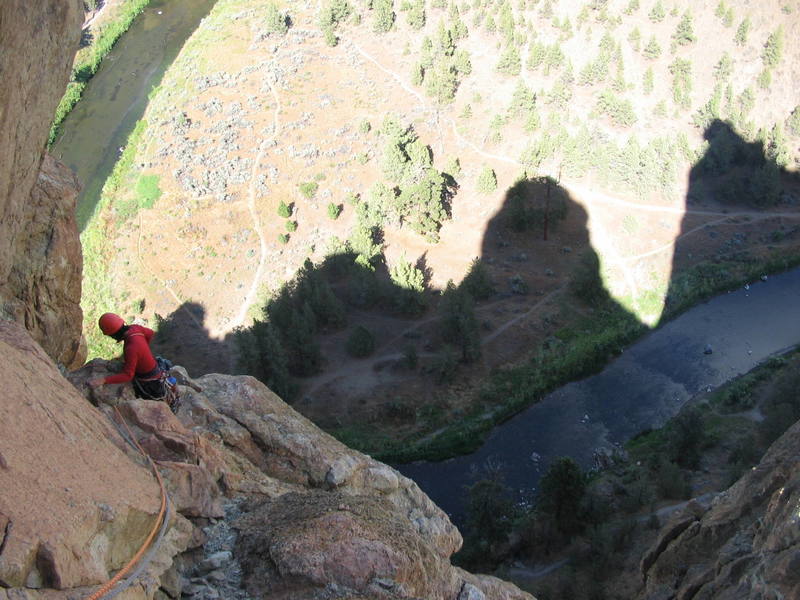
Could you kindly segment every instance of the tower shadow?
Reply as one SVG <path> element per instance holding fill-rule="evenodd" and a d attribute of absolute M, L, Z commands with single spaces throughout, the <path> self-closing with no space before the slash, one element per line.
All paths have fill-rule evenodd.
<path fill-rule="evenodd" d="M 662 323 L 702 300 L 765 274 L 786 270 L 798 262 L 795 256 L 800 238 L 799 220 L 771 215 L 796 205 L 800 183 L 798 173 L 787 168 L 788 156 L 785 140 L 777 129 L 763 130 L 756 141 L 746 141 L 729 122 L 716 119 L 704 130 L 705 150 L 690 170 L 685 213 L 674 245 L 670 282 L 661 319 Z"/>
<path fill-rule="evenodd" d="M 159 354 L 185 368 L 191 377 L 198 377 L 208 373 L 216 373 L 229 374 L 233 372 L 232 365 L 233 361 L 232 350 L 228 339 L 220 341 L 211 338 L 205 325 L 206 311 L 200 303 L 186 302 L 163 319 L 156 315 L 158 331 L 151 345 L 154 354 Z"/>

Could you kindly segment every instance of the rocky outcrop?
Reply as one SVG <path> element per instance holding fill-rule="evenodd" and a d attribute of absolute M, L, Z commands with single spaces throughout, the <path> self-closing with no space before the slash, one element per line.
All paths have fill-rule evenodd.
<path fill-rule="evenodd" d="M 758 466 L 748 472 L 731 488 L 717 496 L 707 511 L 693 504 L 664 527 L 658 540 L 642 560 L 641 566 L 646 586 L 642 599 L 688 599 L 800 598 L 800 584 L 797 577 L 800 560 L 800 424 L 797 423 L 772 445 Z"/>
<path fill-rule="evenodd" d="M 41 588 L 67 589 L 103 583 L 135 554 L 155 522 L 160 506 L 159 486 L 145 465 L 126 454 L 128 446 L 105 416 L 86 401 L 62 376 L 51 360 L 20 326 L 0 320 L 0 378 L 3 382 L 3 400 L 0 406 L 0 588 L 18 589 L 11 598 L 37 598 Z M 192 526 L 182 517 L 176 516 L 162 549 L 170 556 L 187 547 Z M 167 568 L 161 558 L 161 570 Z"/>
<path fill-rule="evenodd" d="M 0 88 L 0 315 L 21 323 L 56 361 L 68 366 L 78 366 L 84 357 L 80 343 L 80 279 L 81 257 L 74 217 L 74 203 L 78 184 L 68 171 L 51 159 L 46 160 L 44 151 L 53 114 L 67 84 L 74 55 L 78 47 L 83 10 L 81 0 L 51 0 L 35 3 L 24 0 L 4 0 L 0 5 L 0 38 L 3 42 L 0 62 L 3 84 Z"/>
<path fill-rule="evenodd" d="M 135 438 L 160 465 L 174 509 L 188 517 L 204 519 L 223 517 L 227 496 L 246 500 L 237 504 L 232 536 L 226 549 L 210 544 L 206 563 L 221 556 L 234 557 L 237 589 L 218 567 L 183 569 L 178 576 L 184 594 L 198 600 L 222 597 L 304 599 L 335 598 L 518 599 L 531 599 L 530 595 L 498 579 L 471 575 L 450 565 L 450 556 L 461 547 L 461 536 L 444 513 L 421 492 L 415 483 L 386 465 L 350 449 L 317 428 L 254 378 L 211 374 L 193 381 L 199 392 L 181 385 L 182 399 L 176 416 L 162 402 L 133 399 L 129 386 L 106 386 L 90 395 L 109 415 L 113 404 L 128 423 Z M 104 361 L 95 361 L 69 376 L 75 387 L 90 392 L 84 382 L 114 365 Z"/>

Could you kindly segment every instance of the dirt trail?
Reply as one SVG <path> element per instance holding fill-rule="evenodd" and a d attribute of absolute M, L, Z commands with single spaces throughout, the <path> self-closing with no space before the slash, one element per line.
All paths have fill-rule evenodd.
<path fill-rule="evenodd" d="M 763 213 L 754 211 L 739 211 L 733 212 L 691 209 L 686 207 L 650 205 L 614 197 L 577 182 L 565 182 L 559 182 L 571 196 L 582 199 L 589 205 L 597 203 L 641 211 L 679 215 L 696 215 L 716 218 L 679 234 L 676 238 L 658 248 L 634 256 L 622 256 L 614 244 L 613 237 L 598 224 L 593 227 L 593 241 L 602 255 L 621 271 L 630 294 L 635 298 L 639 289 L 632 267 L 633 263 L 673 248 L 678 240 L 714 225 L 739 217 L 762 219 L 778 217 L 789 218 L 800 218 L 800 212 Z M 340 378 L 354 376 L 365 378 L 364 385 L 374 378 L 372 374 L 374 367 L 381 362 L 400 359 L 403 354 L 395 352 L 379 353 L 368 359 L 349 360 L 336 369 L 327 371 L 309 379 L 305 396 L 310 397 L 326 385 Z M 353 40 L 346 40 L 346 44 L 356 50 L 361 56 L 383 72 L 391 76 L 405 92 L 414 97 L 426 112 L 435 112 L 422 94 L 407 83 L 400 74 L 386 67 Z M 482 345 L 488 344 L 530 315 L 563 290 L 562 285 L 534 304 L 528 309 L 505 322 L 480 341 Z M 450 124 L 454 138 L 462 145 L 481 157 L 519 166 L 524 166 L 517 160 L 508 156 L 488 152 L 459 133 L 454 118 L 440 117 Z M 381 345 L 382 349 L 388 350 L 394 348 L 396 343 L 409 333 L 436 320 L 437 316 L 433 316 L 415 323 Z M 485 310 L 493 305 L 483 305 L 478 311 Z M 440 115 L 436 110 L 438 124 Z"/>

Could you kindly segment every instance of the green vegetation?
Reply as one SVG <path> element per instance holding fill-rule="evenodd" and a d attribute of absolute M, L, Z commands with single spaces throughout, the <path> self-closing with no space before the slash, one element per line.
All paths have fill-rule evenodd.
<path fill-rule="evenodd" d="M 113 211 L 118 225 L 135 217 L 140 209 L 150 209 L 160 197 L 162 193 L 159 187 L 159 176 L 155 175 L 140 175 L 136 183 L 134 196 L 129 194 L 117 199 L 114 204 Z"/>
<path fill-rule="evenodd" d="M 616 126 L 630 127 L 637 119 L 630 101 L 619 97 L 609 90 L 606 90 L 600 93 L 595 109 L 601 114 L 607 115 Z"/>
<path fill-rule="evenodd" d="M 412 80 L 417 85 L 424 85 L 426 94 L 432 97 L 440 104 L 445 104 L 452 101 L 462 79 L 471 73 L 472 67 L 468 52 L 457 48 L 457 41 L 466 36 L 466 30 L 461 21 L 456 19 L 447 27 L 442 19 L 439 24 L 435 41 L 428 37 L 423 38 L 419 54 L 421 60 L 413 67 Z"/>
<path fill-rule="evenodd" d="M 288 30 L 289 17 L 284 13 L 282 13 L 275 2 L 269 1 L 265 7 L 265 29 L 267 33 L 272 34 L 285 35 Z"/>
<path fill-rule="evenodd" d="M 329 203 L 327 208 L 328 216 L 331 220 L 336 220 L 340 215 L 343 209 L 342 204 Z"/>
<path fill-rule="evenodd" d="M 460 361 L 464 363 L 472 363 L 481 357 L 481 350 L 479 329 L 474 310 L 474 298 L 462 287 L 456 287 L 450 280 L 442 294 L 439 306 L 439 323 L 440 335 L 445 342 L 455 347 L 460 353 Z"/>
<path fill-rule="evenodd" d="M 298 224 L 296 221 L 291 220 L 287 220 L 285 223 L 285 227 L 288 232 L 293 232 L 297 230 Z"/>
<path fill-rule="evenodd" d="M 482 194 L 489 194 L 495 191 L 497 187 L 497 179 L 494 170 L 488 166 L 484 166 L 478 177 L 477 184 L 477 191 Z"/>
<path fill-rule="evenodd" d="M 358 358 L 363 358 L 372 354 L 375 346 L 375 340 L 373 334 L 365 327 L 358 325 L 354 329 L 349 336 L 346 343 L 346 350 L 350 356 Z"/>
<path fill-rule="evenodd" d="M 655 23 L 661 22 L 665 17 L 666 13 L 661 0 L 657 0 L 655 4 L 651 10 L 648 14 L 649 19 Z"/>
<path fill-rule="evenodd" d="M 683 15 L 674 32 L 672 38 L 679 46 L 687 45 L 697 40 L 693 30 L 693 20 L 690 12 L 688 9 Z"/>
<path fill-rule="evenodd" d="M 393 9 L 393 0 L 373 0 L 371 6 L 373 13 L 373 31 L 377 33 L 384 33 L 389 31 L 393 28 L 396 15 Z"/>
<path fill-rule="evenodd" d="M 287 205 L 282 199 L 277 208 L 277 213 L 280 217 L 284 218 L 288 218 L 293 214 L 293 209 L 291 205 Z"/>
<path fill-rule="evenodd" d="M 749 32 L 751 25 L 749 17 L 745 17 L 741 22 L 738 28 L 734 38 L 736 45 L 742 46 L 746 44 Z"/>
<path fill-rule="evenodd" d="M 313 198 L 317 191 L 319 187 L 318 183 L 315 181 L 310 182 L 303 182 L 298 185 L 300 193 L 306 198 L 309 199 Z"/>
<path fill-rule="evenodd" d="M 765 44 L 762 54 L 762 59 L 765 69 L 773 68 L 779 63 L 783 56 L 784 38 L 784 33 L 783 26 L 779 26 L 777 30 L 770 34 Z"/>
<path fill-rule="evenodd" d="M 391 210 L 402 223 L 407 224 L 416 232 L 433 242 L 438 241 L 438 233 L 443 222 L 449 218 L 449 208 L 456 184 L 454 178 L 433 168 L 433 157 L 431 149 L 420 140 L 412 128 L 401 126 L 392 116 L 385 119 L 380 132 L 385 141 L 382 164 L 384 176 L 393 187 L 374 187 L 375 199 L 370 205 L 375 207 L 382 206 L 384 211 Z M 373 224 L 382 226 L 382 219 Z M 395 195 L 394 189 L 400 193 Z"/>
<path fill-rule="evenodd" d="M 677 58 L 669 65 L 669 70 L 673 77 L 673 86 L 672 84 L 673 99 L 676 105 L 687 110 L 691 104 L 690 94 L 692 89 L 691 72 L 691 60 Z"/>
<path fill-rule="evenodd" d="M 390 269 L 390 278 L 398 290 L 394 295 L 394 306 L 399 313 L 413 316 L 421 313 L 425 308 L 427 303 L 424 296 L 425 276 L 422 270 L 403 257 Z"/>
<path fill-rule="evenodd" d="M 71 79 L 55 113 L 48 140 L 48 147 L 53 144 L 59 133 L 59 128 L 65 117 L 80 99 L 87 82 L 95 75 L 103 59 L 113 47 L 118 39 L 129 29 L 134 20 L 144 9 L 148 5 L 150 0 L 125 0 L 120 6 L 119 16 L 118 20 L 103 27 L 94 34 L 94 39 L 89 47 L 77 53 L 73 66 Z"/>
<path fill-rule="evenodd" d="M 662 51 L 660 46 L 653 35 L 648 42 L 644 49 L 644 55 L 647 59 L 654 60 L 660 56 Z"/>

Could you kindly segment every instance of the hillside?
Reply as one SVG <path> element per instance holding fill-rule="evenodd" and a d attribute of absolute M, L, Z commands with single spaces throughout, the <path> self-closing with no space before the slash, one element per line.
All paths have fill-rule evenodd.
<path fill-rule="evenodd" d="M 798 127 L 790 115 L 799 101 L 793 88 L 800 50 L 789 42 L 800 29 L 800 12 L 775 5 L 611 2 L 401 3 L 367 7 L 339 2 L 316 5 L 219 1 L 162 81 L 105 191 L 104 208 L 84 237 L 88 268 L 83 305 L 89 317 L 111 305 L 165 326 L 166 351 L 198 371 L 266 371 L 265 380 L 275 384 L 271 365 L 236 365 L 232 332 L 258 316 L 266 297 L 292 278 L 308 257 L 317 265 L 333 253 L 360 253 L 388 279 L 397 266 L 416 265 L 409 276 L 423 278 L 421 311 L 399 308 L 390 285 L 372 306 L 355 292 L 353 276 L 327 276 L 347 319 L 316 320 L 318 355 L 293 360 L 310 366 L 292 369 L 302 411 L 329 427 L 393 420 L 391 436 L 434 430 L 442 418 L 481 410 L 471 390 L 493 369 L 521 363 L 554 334 L 563 337 L 586 313 L 586 304 L 567 291 L 582 255 L 595 253 L 606 294 L 636 323 L 657 324 L 668 296 L 676 307 L 755 273 L 778 257 L 796 256 Z M 496 291 L 476 308 L 478 335 L 481 359 L 465 370 L 440 329 L 434 307 L 448 280 L 460 282 L 478 256 Z M 565 222 L 554 220 L 546 242 L 535 217 L 520 228 L 509 191 L 523 173 L 552 176 L 568 208 Z M 434 171 L 446 175 L 441 204 L 420 210 L 423 196 L 403 195 Z M 355 362 L 344 349 L 357 324 L 366 327 L 378 343 L 372 358 Z M 674 285 L 680 274 L 705 261 L 715 262 L 722 275 Z M 545 187 L 523 193 L 525 202 L 542 202 Z M 436 403 L 436 417 L 419 417 L 421 408 Z M 290 207 L 289 218 L 278 215 L 281 202 Z M 744 157 L 720 164 L 720 154 Z M 433 388 L 437 379 L 457 381 Z"/>

